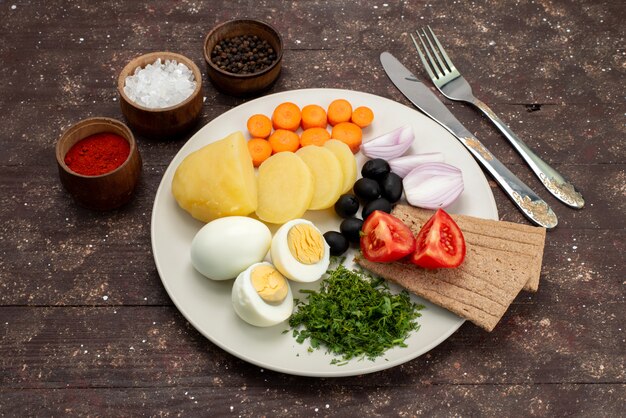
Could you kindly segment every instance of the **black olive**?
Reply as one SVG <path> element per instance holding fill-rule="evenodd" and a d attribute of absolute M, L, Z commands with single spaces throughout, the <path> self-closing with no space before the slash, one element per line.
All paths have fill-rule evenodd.
<path fill-rule="evenodd" d="M 354 217 L 348 218 L 342 221 L 340 225 L 340 230 L 342 234 L 346 237 L 349 242 L 356 243 L 360 243 L 360 233 L 362 228 L 363 222 L 361 219 Z"/>
<path fill-rule="evenodd" d="M 330 254 L 336 256 L 341 255 L 346 252 L 349 246 L 349 243 L 345 236 L 338 232 L 334 231 L 328 231 L 323 235 L 326 241 L 330 248 Z"/>
<path fill-rule="evenodd" d="M 386 198 L 389 202 L 393 203 L 397 202 L 401 198 L 403 190 L 403 185 L 401 177 L 391 171 L 380 183 L 382 196 Z"/>
<path fill-rule="evenodd" d="M 362 217 L 365 221 L 370 214 L 376 210 L 379 210 L 388 213 L 390 213 L 392 209 L 392 205 L 387 199 L 383 198 L 379 198 L 366 204 L 362 211 Z"/>
<path fill-rule="evenodd" d="M 357 196 L 367 202 L 377 199 L 380 195 L 381 191 L 378 182 L 372 179 L 366 178 L 361 178 L 354 183 L 353 190 L 356 195 Z"/>
<path fill-rule="evenodd" d="M 358 210 L 360 205 L 359 201 L 355 195 L 349 194 L 344 194 L 338 199 L 334 206 L 335 211 L 339 216 L 343 218 L 347 218 L 355 215 Z"/>
<path fill-rule="evenodd" d="M 387 161 L 383 159 L 379 158 L 375 158 L 367 161 L 362 168 L 361 173 L 364 178 L 368 178 L 376 180 L 382 180 L 390 171 L 390 167 Z"/>

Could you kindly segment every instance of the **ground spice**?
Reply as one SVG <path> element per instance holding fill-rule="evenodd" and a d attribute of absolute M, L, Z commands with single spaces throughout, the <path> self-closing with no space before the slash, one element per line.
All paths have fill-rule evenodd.
<path fill-rule="evenodd" d="M 130 151 L 130 145 L 126 139 L 118 135 L 111 133 L 98 133 L 85 138 L 76 143 L 67 153 L 64 160 L 66 165 L 73 171 L 79 174 L 90 176 L 94 176 L 101 175 L 114 170 L 122 164 L 128 158 Z"/>

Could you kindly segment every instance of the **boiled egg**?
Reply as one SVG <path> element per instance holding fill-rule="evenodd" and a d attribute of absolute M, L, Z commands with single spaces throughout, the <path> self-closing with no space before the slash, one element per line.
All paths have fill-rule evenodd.
<path fill-rule="evenodd" d="M 272 240 L 270 252 L 272 262 L 281 273 L 291 280 L 299 282 L 312 282 L 318 280 L 327 271 L 330 260 L 330 254 L 329 247 L 321 233 L 312 222 L 302 219 L 296 219 L 286 223 L 277 230 Z"/>
<path fill-rule="evenodd" d="M 238 216 L 232 216 L 217 219 L 206 224 L 197 232 L 191 243 L 191 262 L 195 269 L 208 278 L 215 280 L 223 280 L 234 279 L 240 273 L 251 265 L 262 261 L 266 256 L 270 246 L 272 237 L 269 228 L 260 221 L 248 217 Z"/>
<path fill-rule="evenodd" d="M 262 327 L 275 325 L 289 318 L 292 313 L 294 305 L 292 293 L 287 279 L 268 262 L 255 263 L 239 274 L 233 285 L 231 297 L 234 309 L 240 318 L 252 325 Z"/>

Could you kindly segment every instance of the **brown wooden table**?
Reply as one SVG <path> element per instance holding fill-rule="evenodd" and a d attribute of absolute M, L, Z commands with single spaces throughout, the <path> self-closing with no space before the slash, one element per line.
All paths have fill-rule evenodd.
<path fill-rule="evenodd" d="M 485 2 L 363 1 L 156 1 L 146 2 L 50 0 L 46 2 L 0 1 L 0 302 L 0 416 L 92 415 L 97 416 L 418 416 L 623 416 L 626 409 L 625 219 L 626 207 L 624 74 L 626 70 L 625 28 L 626 6 L 622 1 L 489 1 Z M 548 201 L 561 219 L 558 228 L 548 234 L 540 290 L 535 294 L 521 293 L 496 329 L 490 334 L 468 323 L 436 349 L 399 367 L 365 376 L 329 379 L 295 377 L 261 369 L 225 353 L 192 328 L 173 305 L 161 283 L 151 254 L 150 217 L 156 189 L 169 162 L 190 136 L 164 142 L 137 138 L 144 161 L 143 177 L 133 201 L 120 210 L 100 214 L 76 206 L 59 184 L 53 148 L 62 131 L 78 120 L 95 115 L 122 119 L 115 85 L 120 70 L 133 57 L 155 50 L 172 50 L 192 58 L 203 70 L 202 38 L 216 23 L 236 17 L 254 17 L 273 23 L 283 35 L 286 48 L 282 76 L 268 93 L 311 87 L 331 87 L 365 91 L 409 104 L 384 75 L 377 56 L 385 49 L 415 65 L 411 68 L 423 78 L 407 34 L 424 23 L 433 26 L 479 97 L 486 101 L 542 156 L 576 184 L 588 202 L 580 212 L 561 205 L 544 190 L 519 157 L 487 121 L 465 105 L 446 102 L 454 112 L 511 169 Z M 205 80 L 202 125 L 246 100 L 220 94 Z M 527 223 L 495 184 L 491 182 L 501 219 Z"/>

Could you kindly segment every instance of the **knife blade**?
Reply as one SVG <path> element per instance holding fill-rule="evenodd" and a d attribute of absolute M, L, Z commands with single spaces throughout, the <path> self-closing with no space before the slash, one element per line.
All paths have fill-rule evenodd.
<path fill-rule="evenodd" d="M 501 163 L 475 136 L 468 131 L 430 89 L 426 86 L 389 52 L 383 52 L 380 56 L 381 63 L 388 76 L 401 93 L 421 111 L 444 128 L 460 141 L 472 155 L 490 174 L 524 215 L 536 224 L 552 230 L 559 222 L 555 214 L 547 203 L 537 195 L 524 183 Z"/>

